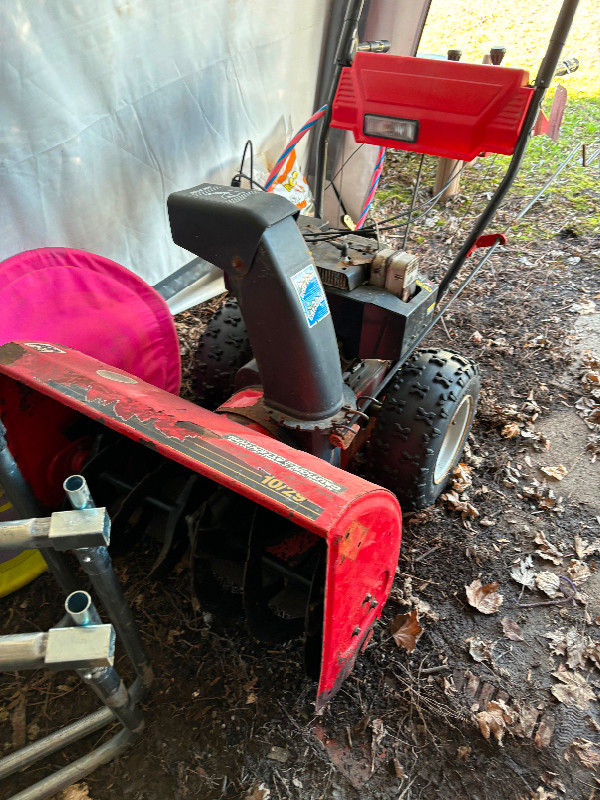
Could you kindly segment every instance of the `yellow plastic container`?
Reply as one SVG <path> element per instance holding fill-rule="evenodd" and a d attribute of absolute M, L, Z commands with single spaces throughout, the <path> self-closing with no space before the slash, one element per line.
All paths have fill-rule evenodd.
<path fill-rule="evenodd" d="M 26 550 L 5 561 L 0 561 L 0 598 L 18 590 L 30 582 L 47 569 L 46 563 L 38 550 Z M 7 521 L 15 518 L 12 506 L 4 494 L 0 485 L 0 521 Z"/>

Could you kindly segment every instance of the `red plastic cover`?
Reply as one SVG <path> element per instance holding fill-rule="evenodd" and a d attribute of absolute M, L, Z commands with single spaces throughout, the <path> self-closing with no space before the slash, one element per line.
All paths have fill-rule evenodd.
<path fill-rule="evenodd" d="M 358 52 L 351 67 L 344 68 L 333 105 L 331 126 L 351 130 L 357 142 L 364 142 L 404 150 L 469 161 L 485 151 L 512 155 L 534 90 L 528 88 L 529 74 L 524 70 L 441 60 Z M 417 140 L 413 143 L 364 135 L 363 124 L 365 114 L 398 119 L 419 121 Z"/>
<path fill-rule="evenodd" d="M 34 490 L 39 493 L 37 474 L 46 470 L 54 451 L 61 448 L 59 429 L 73 424 L 73 411 L 86 415 L 279 514 L 326 541 L 327 553 L 323 646 L 317 705 L 321 709 L 351 670 L 360 648 L 367 643 L 373 626 L 383 608 L 394 579 L 401 541 L 401 516 L 398 502 L 391 492 L 219 414 L 212 413 L 76 351 L 54 345 L 10 343 L 0 347 L 0 411 L 8 432 L 9 446 Z"/>

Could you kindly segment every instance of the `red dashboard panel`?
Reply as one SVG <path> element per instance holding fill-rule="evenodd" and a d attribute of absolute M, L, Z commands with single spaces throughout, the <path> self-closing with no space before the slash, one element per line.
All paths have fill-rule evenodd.
<path fill-rule="evenodd" d="M 331 126 L 352 131 L 356 141 L 443 157 L 469 161 L 484 152 L 512 155 L 534 90 L 528 87 L 529 75 L 525 70 L 442 60 L 358 52 L 351 67 L 344 67 L 333 105 Z M 416 131 L 416 141 L 398 141 L 365 133 L 365 116 L 372 118 L 391 118 L 419 123 L 411 128 Z"/>

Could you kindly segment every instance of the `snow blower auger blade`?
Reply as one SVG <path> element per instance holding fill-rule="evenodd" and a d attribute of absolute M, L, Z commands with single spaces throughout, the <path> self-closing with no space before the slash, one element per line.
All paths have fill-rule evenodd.
<path fill-rule="evenodd" d="M 398 502 L 390 492 L 257 431 L 194 405 L 97 360 L 65 347 L 35 343 L 10 343 L 0 347 L 0 407 L 10 447 L 25 476 L 36 491 L 36 473 L 47 470 L 50 453 L 43 440 L 43 425 L 58 419 L 72 427 L 83 417 L 91 418 L 179 464 L 265 508 L 325 542 L 324 603 L 317 709 L 322 709 L 348 675 L 361 648 L 366 645 L 387 598 L 395 573 L 401 538 L 401 516 Z"/>

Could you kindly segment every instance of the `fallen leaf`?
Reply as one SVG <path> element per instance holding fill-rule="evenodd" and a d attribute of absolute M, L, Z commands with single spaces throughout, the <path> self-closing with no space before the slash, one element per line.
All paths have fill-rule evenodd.
<path fill-rule="evenodd" d="M 289 760 L 289 753 L 286 749 L 276 746 L 272 746 L 267 756 L 268 759 L 284 764 Z"/>
<path fill-rule="evenodd" d="M 534 588 L 535 584 L 535 577 L 536 573 L 533 564 L 532 558 L 529 554 L 524 560 L 522 559 L 518 567 L 514 567 L 511 572 L 511 577 L 517 582 L 529 588 Z"/>
<path fill-rule="evenodd" d="M 466 491 L 472 484 L 472 479 L 470 474 L 474 468 L 463 463 L 459 463 L 454 469 L 452 473 L 453 478 L 452 487 L 455 491 L 460 493 Z"/>
<path fill-rule="evenodd" d="M 568 568 L 567 572 L 573 583 L 577 586 L 581 585 L 589 578 L 591 573 L 589 567 L 583 561 L 572 559 Z"/>
<path fill-rule="evenodd" d="M 242 686 L 247 693 L 246 702 L 247 705 L 257 703 L 257 697 L 254 690 L 258 681 L 258 677 L 254 676 Z"/>
<path fill-rule="evenodd" d="M 399 779 L 404 779 L 406 776 L 405 770 L 400 763 L 397 758 L 393 757 L 392 761 L 395 777 Z"/>
<path fill-rule="evenodd" d="M 588 725 L 596 732 L 600 732 L 600 724 L 589 715 L 586 715 L 585 720 Z"/>
<path fill-rule="evenodd" d="M 540 715 L 539 710 L 531 706 L 525 705 L 519 705 L 517 710 L 515 723 L 513 731 L 515 735 L 525 738 L 530 739 L 532 736 Z"/>
<path fill-rule="evenodd" d="M 425 601 L 419 599 L 416 604 L 415 607 L 418 612 L 419 616 L 429 617 L 432 621 L 437 622 L 439 621 L 439 614 L 432 610 L 431 606 Z"/>
<path fill-rule="evenodd" d="M 587 367 L 593 369 L 600 368 L 600 358 L 595 356 L 588 350 L 586 350 L 581 358 L 583 364 Z"/>
<path fill-rule="evenodd" d="M 441 495 L 441 500 L 445 502 L 451 510 L 457 511 L 462 514 L 463 519 L 470 517 L 475 518 L 479 516 L 479 513 L 475 507 L 467 500 L 461 499 L 456 491 L 450 491 Z"/>
<path fill-rule="evenodd" d="M 503 601 L 503 597 L 497 592 L 498 586 L 498 582 L 493 582 L 482 586 L 480 579 L 475 579 L 469 586 L 465 586 L 467 597 L 469 604 L 484 614 L 489 614 L 497 612 Z"/>
<path fill-rule="evenodd" d="M 78 783 L 65 788 L 59 793 L 58 798 L 60 800 L 90 800 L 89 789 L 86 783 Z"/>
<path fill-rule="evenodd" d="M 495 643 L 491 641 L 485 641 L 477 637 L 469 637 L 466 641 L 469 646 L 469 653 L 475 661 L 480 662 L 487 661 L 493 665 L 493 660 L 492 653 Z"/>
<path fill-rule="evenodd" d="M 595 664 L 596 668 L 600 670 L 600 642 L 590 642 L 586 649 L 585 655 L 589 659 Z"/>
<path fill-rule="evenodd" d="M 587 651 L 588 641 L 587 637 L 579 633 L 575 628 L 571 628 L 566 634 L 567 652 L 567 658 L 566 662 L 568 667 L 575 669 L 579 667 L 583 667 L 587 658 Z"/>
<path fill-rule="evenodd" d="M 537 531 L 534 538 L 534 542 L 539 546 L 535 553 L 541 557 L 558 565 L 561 565 L 564 554 L 554 545 L 550 542 L 542 531 Z"/>
<path fill-rule="evenodd" d="M 540 471 L 546 475 L 558 481 L 562 480 L 562 479 L 568 475 L 568 471 L 564 465 L 560 464 L 553 467 L 540 467 Z"/>
<path fill-rule="evenodd" d="M 416 645 L 424 629 L 419 624 L 418 611 L 416 608 L 409 614 L 399 614 L 390 622 L 390 630 L 397 646 L 404 647 L 409 652 L 414 651 Z"/>
<path fill-rule="evenodd" d="M 470 756 L 472 752 L 472 747 L 465 745 L 458 747 L 457 752 L 457 756 L 458 760 L 466 761 Z"/>
<path fill-rule="evenodd" d="M 495 700 L 488 703 L 485 710 L 474 714 L 479 726 L 482 734 L 486 740 L 489 740 L 491 735 L 495 737 L 499 745 L 502 746 L 502 739 L 507 726 L 514 722 L 514 717 L 513 713 L 502 700 Z"/>
<path fill-rule="evenodd" d="M 515 422 L 511 422 L 504 425 L 500 432 L 504 438 L 514 438 L 520 435 L 521 429 L 519 425 Z"/>
<path fill-rule="evenodd" d="M 554 729 L 554 717 L 543 716 L 534 738 L 535 745 L 540 748 L 549 746 Z"/>
<path fill-rule="evenodd" d="M 571 746 L 575 751 L 583 765 L 594 770 L 600 765 L 600 749 L 598 745 L 582 737 L 574 739 Z"/>
<path fill-rule="evenodd" d="M 246 796 L 245 800 L 268 800 L 271 793 L 269 789 L 262 783 L 255 787 L 251 794 Z"/>
<path fill-rule="evenodd" d="M 549 647 L 552 653 L 556 655 L 566 655 L 566 637 L 564 631 L 553 631 L 542 635 L 550 641 Z"/>
<path fill-rule="evenodd" d="M 549 646 L 552 653 L 565 656 L 567 665 L 573 669 L 584 666 L 586 660 L 589 656 L 589 647 L 590 641 L 588 637 L 578 631 L 575 627 L 571 627 L 565 634 L 563 631 L 551 632 L 543 635 L 551 642 Z"/>
<path fill-rule="evenodd" d="M 551 691 L 558 700 L 566 705 L 574 706 L 582 710 L 586 710 L 591 700 L 595 699 L 595 693 L 586 682 L 584 677 L 577 673 L 569 672 L 565 669 L 560 669 L 556 672 L 551 674 L 561 682 L 551 687 Z"/>
<path fill-rule="evenodd" d="M 570 309 L 571 311 L 580 315 L 585 315 L 594 314 L 596 311 L 596 305 L 594 301 L 589 299 L 584 299 L 579 302 L 572 305 Z"/>
<path fill-rule="evenodd" d="M 483 336 L 480 332 L 476 330 L 472 335 L 472 339 L 475 344 L 481 344 L 483 340 Z"/>
<path fill-rule="evenodd" d="M 566 793 L 566 788 L 563 783 L 559 779 L 557 773 L 546 771 L 540 776 L 544 783 L 561 792 Z"/>
<path fill-rule="evenodd" d="M 558 796 L 556 792 L 552 791 L 548 792 L 541 786 L 537 788 L 537 790 L 533 791 L 528 795 L 527 800 L 558 800 Z"/>
<path fill-rule="evenodd" d="M 574 547 L 577 557 L 581 559 L 596 552 L 600 552 L 600 540 L 596 540 L 591 543 L 589 541 L 582 538 L 577 534 L 574 537 Z"/>
<path fill-rule="evenodd" d="M 505 638 L 514 641 L 519 641 L 523 642 L 522 631 L 519 625 L 513 620 L 507 617 L 503 617 L 501 622 Z"/>
<path fill-rule="evenodd" d="M 562 594 L 559 590 L 560 584 L 560 577 L 554 573 L 547 571 L 543 571 L 535 575 L 535 582 L 538 589 L 553 599 L 554 599 Z"/>

